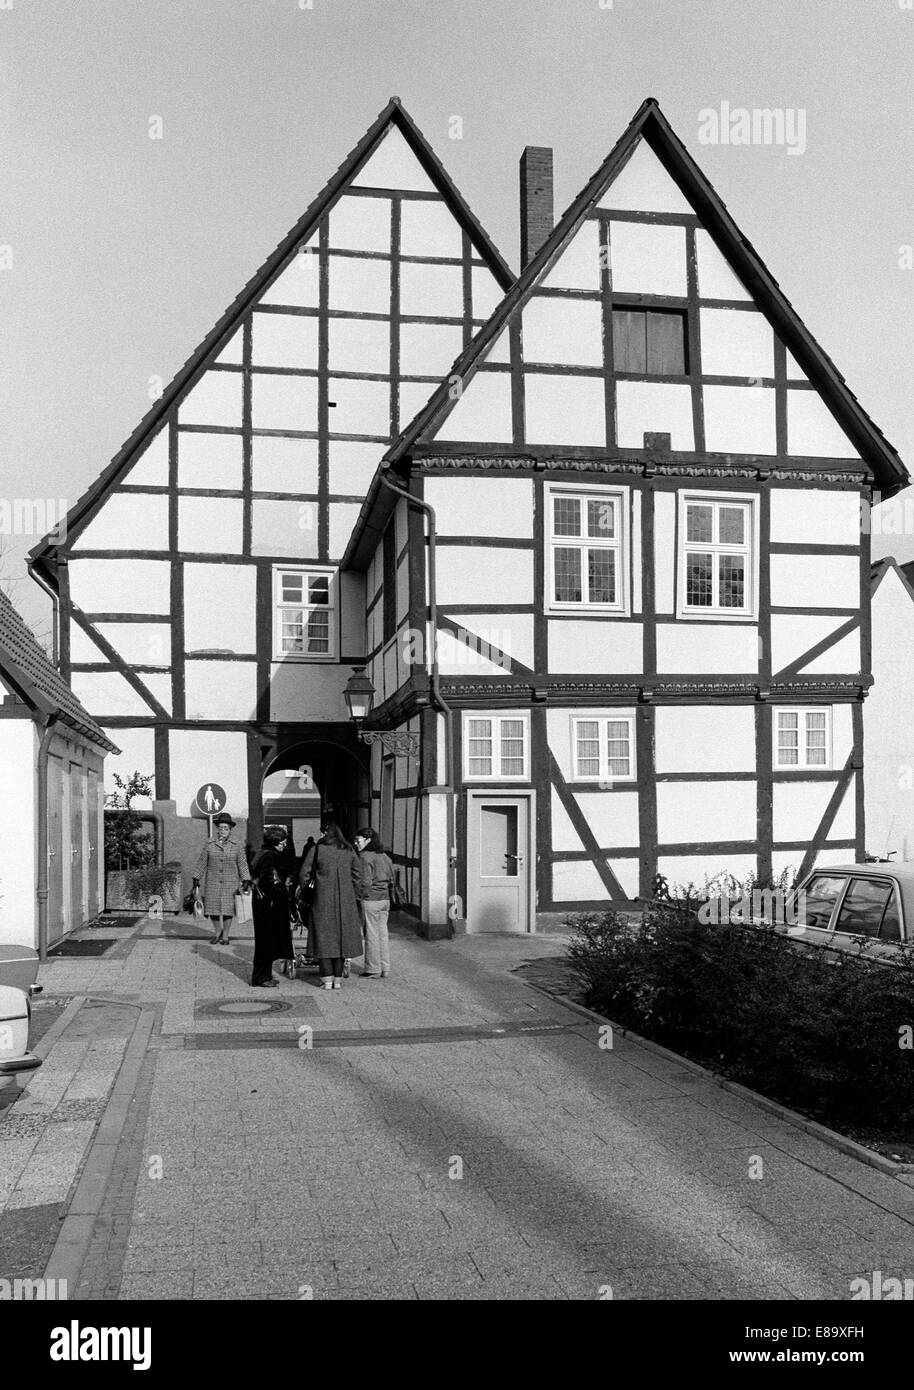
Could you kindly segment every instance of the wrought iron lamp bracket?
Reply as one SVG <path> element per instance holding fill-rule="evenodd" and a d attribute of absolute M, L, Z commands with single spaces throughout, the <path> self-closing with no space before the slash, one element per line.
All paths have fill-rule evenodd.
<path fill-rule="evenodd" d="M 420 737 L 418 733 L 401 731 L 359 731 L 359 737 L 361 741 L 369 745 L 377 743 L 387 752 L 411 758 L 418 758 L 420 751 Z"/>

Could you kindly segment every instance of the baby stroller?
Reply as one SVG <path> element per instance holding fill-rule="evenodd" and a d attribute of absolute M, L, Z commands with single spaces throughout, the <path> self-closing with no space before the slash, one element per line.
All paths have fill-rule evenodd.
<path fill-rule="evenodd" d="M 295 978 L 298 973 L 319 973 L 319 963 L 310 950 L 310 931 L 303 913 L 299 887 L 297 886 L 290 898 L 290 913 L 294 958 L 285 962 L 285 973 L 288 978 Z M 347 957 L 344 962 L 343 971 L 344 978 L 350 977 L 350 961 Z"/>

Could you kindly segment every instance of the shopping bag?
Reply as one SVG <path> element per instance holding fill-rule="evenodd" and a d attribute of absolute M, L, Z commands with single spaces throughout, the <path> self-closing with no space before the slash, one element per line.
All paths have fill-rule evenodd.
<path fill-rule="evenodd" d="M 240 924 L 246 923 L 252 920 L 252 895 L 249 893 L 243 893 L 239 892 L 234 894 L 235 917 L 235 921 Z"/>

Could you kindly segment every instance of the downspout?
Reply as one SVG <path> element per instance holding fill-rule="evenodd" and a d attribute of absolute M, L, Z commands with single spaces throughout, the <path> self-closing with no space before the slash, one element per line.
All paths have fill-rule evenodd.
<path fill-rule="evenodd" d="M 393 483 L 382 473 L 379 479 L 384 486 L 424 513 L 428 521 L 427 609 L 428 613 L 427 623 L 431 630 L 431 647 L 428 662 L 432 702 L 445 718 L 445 778 L 448 854 L 448 878 L 447 887 L 449 912 L 456 899 L 456 816 L 453 756 L 453 711 L 444 699 L 440 689 L 437 648 L 436 551 L 436 520 L 434 508 L 427 502 L 415 497 L 405 489 Z M 453 935 L 453 919 L 448 915 L 449 935 Z"/>
<path fill-rule="evenodd" d="M 47 960 L 49 880 L 48 867 L 48 793 L 47 780 L 49 747 L 57 722 L 56 716 L 48 715 L 44 725 L 37 760 L 38 796 L 37 902 L 38 920 L 38 943 L 39 958 L 42 963 Z"/>
<path fill-rule="evenodd" d="M 52 621 L 52 661 L 55 667 L 59 667 L 59 596 L 35 566 L 33 562 L 28 562 L 27 567 L 29 575 L 43 590 L 51 598 L 53 612 Z"/>
<path fill-rule="evenodd" d="M 164 863 L 164 819 L 162 813 L 152 810 L 135 812 L 143 822 L 152 821 L 153 825 L 154 848 L 156 867 L 162 867 Z"/>

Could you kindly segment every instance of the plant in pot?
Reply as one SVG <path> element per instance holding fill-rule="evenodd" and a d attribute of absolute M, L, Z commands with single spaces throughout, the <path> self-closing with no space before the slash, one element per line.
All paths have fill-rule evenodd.
<path fill-rule="evenodd" d="M 110 911 L 178 912 L 181 896 L 181 868 L 179 862 L 156 866 L 154 849 L 147 824 L 133 805 L 135 798 L 152 796 L 152 776 L 135 771 L 127 778 L 115 773 L 113 777 L 116 789 L 106 797 L 105 832 L 106 906 Z"/>

